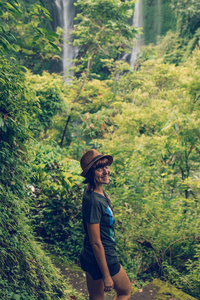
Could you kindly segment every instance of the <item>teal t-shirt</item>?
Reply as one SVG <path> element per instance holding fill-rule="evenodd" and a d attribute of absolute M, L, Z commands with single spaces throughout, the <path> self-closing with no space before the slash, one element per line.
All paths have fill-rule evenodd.
<path fill-rule="evenodd" d="M 112 264 L 117 262 L 117 256 L 115 246 L 115 237 L 114 222 L 115 222 L 113 213 L 111 208 L 108 203 L 108 199 L 105 193 L 105 197 L 93 191 L 86 189 L 83 196 L 82 208 L 84 231 L 85 229 L 85 236 L 83 248 L 81 254 L 84 259 L 91 263 L 97 263 L 92 247 L 90 243 L 89 237 L 87 229 L 87 223 L 96 223 L 100 224 L 100 235 L 103 246 L 104 247 L 107 264 Z"/>

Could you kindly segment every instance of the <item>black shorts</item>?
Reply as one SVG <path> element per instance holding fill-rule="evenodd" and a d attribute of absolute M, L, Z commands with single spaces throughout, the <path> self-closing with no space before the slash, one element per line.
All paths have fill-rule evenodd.
<path fill-rule="evenodd" d="M 98 280 L 103 278 L 102 272 L 101 271 L 98 265 L 99 264 L 92 264 L 89 262 L 87 262 L 81 255 L 80 260 L 80 262 L 82 270 L 89 273 L 92 276 L 93 280 Z M 113 264 L 108 264 L 108 267 L 110 274 L 111 277 L 117 274 L 120 270 L 120 266 L 119 262 L 117 262 Z"/>

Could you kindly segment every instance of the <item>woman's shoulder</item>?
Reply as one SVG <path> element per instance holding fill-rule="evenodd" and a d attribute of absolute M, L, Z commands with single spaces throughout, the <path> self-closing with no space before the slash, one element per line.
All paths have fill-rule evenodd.
<path fill-rule="evenodd" d="M 97 193 L 90 189 L 86 188 L 84 191 L 83 197 L 86 198 L 99 199 L 97 198 L 101 197 L 101 195 Z"/>
<path fill-rule="evenodd" d="M 96 204 L 94 203 L 99 204 L 106 204 L 107 200 L 104 196 L 90 189 L 85 189 L 84 193 L 83 198 L 84 201 L 88 201 L 88 199 L 91 203 Z"/>

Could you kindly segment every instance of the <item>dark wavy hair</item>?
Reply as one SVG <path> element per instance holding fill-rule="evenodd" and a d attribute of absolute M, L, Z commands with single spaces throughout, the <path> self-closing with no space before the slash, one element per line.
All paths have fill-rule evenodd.
<path fill-rule="evenodd" d="M 96 185 L 95 186 L 94 175 L 96 169 L 106 166 L 107 164 L 108 166 L 108 159 L 106 158 L 102 158 L 104 159 L 100 159 L 92 165 L 92 166 L 86 174 L 85 177 L 87 178 L 82 182 L 86 184 L 90 183 L 89 184 L 93 189 L 95 189 Z"/>

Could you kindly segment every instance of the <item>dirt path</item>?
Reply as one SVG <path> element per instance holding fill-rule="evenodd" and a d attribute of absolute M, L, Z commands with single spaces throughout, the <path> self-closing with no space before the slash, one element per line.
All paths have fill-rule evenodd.
<path fill-rule="evenodd" d="M 73 288 L 79 291 L 85 295 L 85 300 L 89 299 L 88 291 L 87 290 L 85 273 L 79 267 L 75 265 L 71 266 L 70 265 L 66 266 L 64 263 L 60 262 L 56 262 L 55 264 L 56 266 L 66 278 L 68 278 L 69 283 L 73 286 Z M 104 297 L 105 300 L 109 300 L 114 298 L 114 292 L 109 292 L 111 293 L 106 293 Z"/>
<path fill-rule="evenodd" d="M 186 294 L 172 286 L 157 279 L 156 278 L 153 282 L 145 286 L 144 288 L 140 289 L 131 296 L 131 300 L 188 300 L 198 300 Z M 71 285 L 72 285 L 74 289 L 81 292 L 85 295 L 85 299 L 87 300 L 89 299 L 88 294 L 85 275 L 83 271 L 78 266 L 60 262 L 53 259 L 55 265 L 68 280 Z M 105 293 L 104 300 L 111 300 L 114 298 L 115 292 L 113 291 L 109 293 Z"/>
<path fill-rule="evenodd" d="M 89 299 L 86 283 L 85 273 L 77 266 L 76 265 L 70 266 L 60 262 L 55 262 L 56 266 L 67 279 L 68 277 L 69 282 L 73 287 L 75 289 L 78 291 L 82 292 L 85 296 L 86 298 L 84 299 Z M 155 288 L 154 291 L 152 289 L 148 289 L 148 287 L 144 287 L 146 288 L 139 290 L 139 292 L 133 295 L 132 294 L 131 300 L 143 300 L 143 299 L 148 300 L 152 300 L 155 298 L 153 298 L 155 294 Z M 111 291 L 113 292 L 105 293 L 104 300 L 109 300 L 113 299 L 115 295 L 115 291 Z"/>

